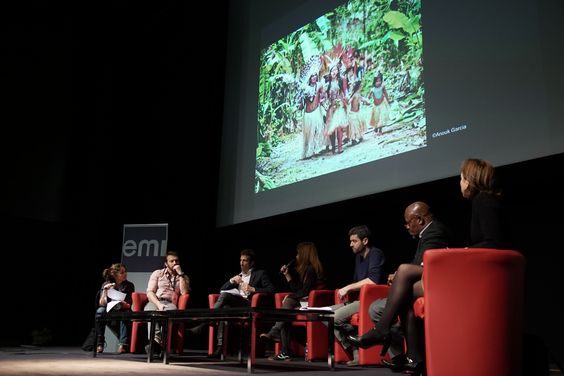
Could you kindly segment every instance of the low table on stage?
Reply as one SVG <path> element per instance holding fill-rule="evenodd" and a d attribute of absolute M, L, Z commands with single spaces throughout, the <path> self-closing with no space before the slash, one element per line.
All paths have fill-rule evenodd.
<path fill-rule="evenodd" d="M 155 324 L 159 323 L 163 327 L 167 326 L 168 330 L 162 330 L 162 343 L 167 344 L 166 340 L 173 323 L 190 321 L 203 322 L 215 322 L 224 321 L 241 323 L 243 330 L 250 330 L 250 335 L 242 336 L 242 338 L 247 338 L 247 372 L 252 373 L 256 358 L 256 345 L 257 339 L 256 324 L 262 322 L 290 321 L 323 322 L 327 323 L 328 337 L 328 367 L 334 371 L 334 359 L 333 348 L 334 334 L 333 330 L 334 322 L 334 311 L 313 308 L 305 310 L 283 309 L 256 307 L 239 307 L 237 308 L 203 309 L 194 308 L 192 309 L 165 311 L 123 312 L 111 312 L 100 315 L 97 319 L 105 321 L 120 320 L 139 320 L 151 323 L 150 343 L 151 350 L 148 355 L 148 362 L 152 361 L 152 347 Z M 168 363 L 169 356 L 167 346 L 163 344 L 163 363 Z M 245 349 L 242 342 L 241 351 Z M 93 355 L 96 356 L 96 350 L 94 349 Z M 239 359 L 242 363 L 242 355 Z"/>

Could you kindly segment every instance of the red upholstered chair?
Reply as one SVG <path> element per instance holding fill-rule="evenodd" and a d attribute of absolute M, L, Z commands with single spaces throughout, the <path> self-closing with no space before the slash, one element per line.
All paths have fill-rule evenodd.
<path fill-rule="evenodd" d="M 415 300 L 413 307 L 415 316 L 420 318 L 423 319 L 424 319 L 424 297 L 421 297 Z"/>
<path fill-rule="evenodd" d="M 360 294 L 360 306 L 359 313 L 355 315 L 358 319 L 357 326 L 358 324 L 358 332 L 360 336 L 374 327 L 374 323 L 371 319 L 368 311 L 371 303 L 380 298 L 386 298 L 388 294 L 389 286 L 380 284 L 369 284 L 361 287 Z M 381 358 L 380 354 L 382 346 L 374 346 L 367 349 L 359 349 L 359 365 L 376 365 L 381 363 Z"/>
<path fill-rule="evenodd" d="M 360 292 L 357 292 L 357 297 L 353 295 L 349 295 L 348 299 L 351 301 L 358 298 L 360 302 L 359 312 L 351 317 L 351 324 L 358 327 L 358 333 L 360 336 L 375 326 L 370 317 L 368 311 L 371 303 L 377 299 L 387 297 L 389 287 L 387 285 L 375 284 L 368 284 L 361 287 Z M 381 346 L 374 346 L 367 349 L 359 349 L 359 365 L 369 365 L 380 364 L 381 358 L 380 356 Z M 345 362 L 352 359 L 351 355 L 344 350 L 340 342 L 335 339 L 335 362 Z M 341 303 L 337 289 L 335 292 L 335 300 L 336 304 Z"/>
<path fill-rule="evenodd" d="M 523 303 L 525 260 L 520 253 L 509 250 L 475 249 L 453 249 L 427 250 L 424 255 L 424 307 L 426 362 L 428 376 L 501 376 L 521 376 Z M 415 306 L 420 315 L 424 312 Z"/>
<path fill-rule="evenodd" d="M 251 298 L 251 307 L 274 307 L 274 295 L 265 293 L 254 293 Z M 208 351 L 208 355 L 211 355 L 215 352 L 217 327 L 215 323 L 209 325 Z M 223 340 L 224 345 L 223 350 L 225 356 L 228 352 L 229 344 L 228 338 L 229 334 L 229 329 L 226 325 L 225 329 L 224 327 Z M 219 294 L 209 294 L 208 297 L 209 308 L 213 308 L 219 297 Z M 261 333 L 266 329 L 262 327 L 260 328 L 256 328 L 256 333 Z M 257 351 L 260 352 L 264 352 L 264 345 Z M 256 338 L 252 338 L 253 343 L 258 343 Z"/>
<path fill-rule="evenodd" d="M 346 362 L 353 359 L 352 358 L 351 354 L 347 353 L 344 349 L 340 342 L 335 337 L 334 342 L 334 352 L 335 362 L 340 363 Z M 347 295 L 346 301 L 353 301 L 359 299 L 360 294 L 359 291 L 353 291 Z M 335 289 L 334 294 L 334 300 L 335 304 L 340 304 L 344 302 L 339 296 L 339 289 Z M 355 314 L 351 319 L 351 325 L 358 326 L 358 314 Z"/>
<path fill-rule="evenodd" d="M 327 328 L 322 322 L 292 322 L 290 350 L 293 355 L 298 356 L 304 356 L 304 345 L 307 344 L 308 352 L 308 361 L 317 360 L 327 360 L 328 345 Z M 308 307 L 319 307 L 330 306 L 334 304 L 334 290 L 311 290 L 308 299 Z M 275 293 L 275 302 L 276 308 L 282 308 L 283 300 L 290 292 Z M 275 353 L 278 354 L 281 350 L 281 343 L 275 343 Z"/>
<path fill-rule="evenodd" d="M 173 337 L 175 342 L 177 354 L 182 354 L 184 342 L 184 323 L 173 324 L 171 335 L 168 338 L 167 345 L 168 351 L 171 352 Z M 139 330 L 142 325 L 146 326 L 147 322 L 133 321 L 132 326 L 130 351 L 133 353 L 142 351 L 138 348 L 139 338 Z M 132 311 L 137 312 L 143 311 L 144 307 L 148 302 L 147 294 L 143 292 L 134 292 L 132 295 L 133 306 L 132 307 Z M 189 294 L 184 294 L 179 297 L 177 307 L 180 311 L 185 309 L 189 300 Z"/>

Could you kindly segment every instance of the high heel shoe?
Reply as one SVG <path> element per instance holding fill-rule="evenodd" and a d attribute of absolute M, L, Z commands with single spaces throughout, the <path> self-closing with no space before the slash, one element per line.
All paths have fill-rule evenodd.
<path fill-rule="evenodd" d="M 404 354 L 400 354 L 390 360 L 382 359 L 381 364 L 386 367 L 390 368 L 393 373 L 401 372 L 405 374 L 409 374 L 415 376 L 421 376 L 424 370 L 425 365 L 423 361 L 414 361 L 408 357 Z"/>
<path fill-rule="evenodd" d="M 390 368 L 392 372 L 401 372 L 404 370 L 404 366 L 408 361 L 408 357 L 404 354 L 400 354 L 394 357 L 393 356 L 390 360 L 382 359 L 381 360 L 381 364 L 386 367 Z"/>
<path fill-rule="evenodd" d="M 364 348 L 368 348 L 378 344 L 382 344 L 381 356 L 385 355 L 391 343 L 391 338 L 389 333 L 383 333 L 379 332 L 376 328 L 373 328 L 361 336 L 356 336 L 348 335 L 345 339 L 355 347 Z"/>
<path fill-rule="evenodd" d="M 421 376 L 423 373 L 425 366 L 424 362 L 422 361 L 416 362 L 412 360 L 408 357 L 407 360 L 403 365 L 403 371 L 405 374 L 409 374 L 413 376 Z"/>

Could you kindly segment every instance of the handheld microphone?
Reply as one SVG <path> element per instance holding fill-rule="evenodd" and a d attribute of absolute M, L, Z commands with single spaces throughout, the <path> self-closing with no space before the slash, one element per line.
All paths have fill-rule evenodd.
<path fill-rule="evenodd" d="M 294 259 L 291 260 L 285 265 L 287 269 L 288 269 L 294 265 L 296 261 L 295 257 Z M 283 274 L 282 270 L 281 272 L 280 270 L 279 274 Z"/>

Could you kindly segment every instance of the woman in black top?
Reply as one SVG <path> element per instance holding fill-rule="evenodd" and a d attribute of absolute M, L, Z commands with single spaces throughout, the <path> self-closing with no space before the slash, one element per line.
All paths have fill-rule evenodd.
<path fill-rule="evenodd" d="M 310 291 L 324 288 L 325 281 L 323 268 L 321 264 L 315 244 L 311 242 L 302 242 L 297 245 L 297 249 L 296 262 L 281 267 L 280 271 L 284 276 L 287 283 L 292 292 L 284 298 L 282 308 L 289 309 L 297 309 L 301 306 L 300 301 L 307 301 Z M 290 328 L 291 322 L 279 321 L 272 327 L 268 333 L 262 333 L 259 337 L 282 342 L 282 348 L 280 353 L 268 359 L 271 360 L 290 360 L 289 348 L 290 340 Z"/>
<path fill-rule="evenodd" d="M 493 166 L 487 161 L 478 159 L 467 159 L 462 162 L 460 173 L 460 186 L 463 197 L 471 200 L 472 207 L 470 229 L 470 236 L 469 247 L 478 248 L 501 248 L 505 245 L 503 236 L 502 225 L 501 194 L 496 188 L 495 183 L 495 171 Z"/>

